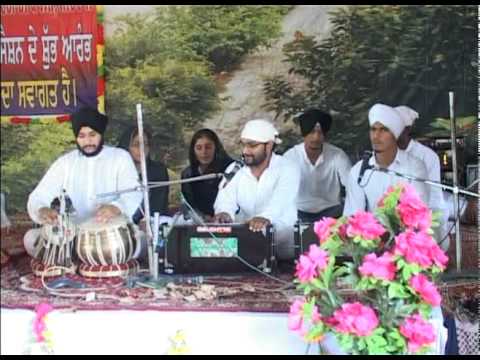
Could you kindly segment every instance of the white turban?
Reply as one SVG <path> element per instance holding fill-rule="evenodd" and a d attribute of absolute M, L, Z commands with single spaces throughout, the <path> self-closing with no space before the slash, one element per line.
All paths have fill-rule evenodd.
<path fill-rule="evenodd" d="M 419 116 L 419 114 L 408 106 L 402 106 L 395 107 L 395 109 L 400 115 L 400 116 L 405 124 L 406 128 L 408 126 L 412 126 L 414 122 Z"/>
<path fill-rule="evenodd" d="M 272 141 L 276 144 L 280 144 L 282 141 L 278 138 L 279 132 L 275 128 L 269 121 L 262 119 L 254 119 L 256 120 L 251 120 L 246 123 L 244 128 L 241 134 L 241 138 L 256 141 L 263 143 L 267 142 Z"/>
<path fill-rule="evenodd" d="M 370 126 L 378 122 L 382 124 L 392 132 L 396 139 L 400 136 L 405 127 L 404 123 L 398 112 L 393 108 L 389 106 L 382 104 L 374 104 L 369 111 L 368 117 Z"/>

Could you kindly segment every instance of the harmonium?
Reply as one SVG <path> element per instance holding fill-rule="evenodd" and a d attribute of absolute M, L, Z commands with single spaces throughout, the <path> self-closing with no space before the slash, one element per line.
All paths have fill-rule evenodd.
<path fill-rule="evenodd" d="M 203 224 L 201 225 L 176 225 L 172 227 L 163 224 L 160 230 L 160 238 L 157 244 L 156 250 L 159 254 L 159 261 L 165 273 L 190 274 L 201 274 L 206 273 L 210 274 L 239 273 L 256 271 L 271 272 L 275 266 L 274 232 L 272 226 L 267 227 L 265 232 L 251 232 L 247 224 Z"/>
<path fill-rule="evenodd" d="M 319 245 L 319 240 L 314 230 L 314 223 L 309 223 L 297 221 L 294 227 L 294 236 L 295 254 L 295 258 L 298 259 L 300 255 L 304 254 L 304 253 L 309 251 L 310 245 L 314 244 Z M 345 262 L 353 261 L 352 257 L 346 254 L 336 257 L 336 263 L 340 265 Z"/>

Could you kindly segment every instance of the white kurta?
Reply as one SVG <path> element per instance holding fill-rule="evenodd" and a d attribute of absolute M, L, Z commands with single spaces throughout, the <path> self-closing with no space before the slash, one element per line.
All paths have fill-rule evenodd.
<path fill-rule="evenodd" d="M 346 200 L 343 214 L 349 216 L 359 210 L 365 210 L 368 198 L 368 211 L 373 211 L 377 206 L 378 202 L 390 186 L 398 184 L 399 182 L 410 183 L 414 186 L 422 200 L 429 205 L 428 191 L 424 183 L 413 181 L 394 175 L 370 169 L 366 170 L 359 185 L 357 181 L 360 171 L 362 161 L 358 161 L 353 167 L 350 172 L 349 177 Z M 387 169 L 403 174 L 425 179 L 427 176 L 424 164 L 416 158 L 399 149 L 394 160 Z M 369 165 L 378 166 L 373 155 L 369 160 Z"/>
<path fill-rule="evenodd" d="M 139 206 L 143 198 L 143 192 L 131 192 L 99 199 L 95 195 L 133 188 L 139 186 L 139 181 L 137 172 L 130 154 L 125 150 L 108 146 L 104 146 L 101 152 L 93 157 L 86 157 L 78 150 L 71 151 L 57 159 L 52 165 L 29 197 L 27 206 L 29 214 L 33 221 L 39 223 L 38 210 L 43 207 L 50 207 L 52 200 L 60 195 L 63 188 L 71 199 L 77 215 L 75 221 L 80 223 L 94 216 L 95 211 L 98 206 L 104 204 L 111 204 L 116 206 L 130 219 Z"/>
<path fill-rule="evenodd" d="M 219 191 L 214 205 L 215 213 L 227 212 L 235 222 L 244 222 L 256 216 L 266 218 L 273 224 L 275 232 L 275 239 L 278 246 L 277 255 L 281 258 L 294 258 L 294 226 L 297 219 L 296 201 L 300 178 L 298 171 L 293 163 L 279 155 L 273 154 L 269 165 L 258 180 L 252 173 L 248 165 L 241 168 L 225 188 L 222 181 L 219 186 Z M 231 164 L 227 169 L 227 173 L 231 171 L 235 164 Z"/>
<path fill-rule="evenodd" d="M 352 166 L 350 160 L 343 150 L 335 146 L 328 143 L 324 143 L 322 152 L 314 165 L 310 161 L 306 152 L 304 142 L 295 146 L 286 152 L 284 156 L 298 166 L 301 175 L 300 186 L 297 201 L 297 209 L 309 213 L 317 213 L 328 208 L 341 204 L 340 192 L 342 186 L 346 187 L 348 182 L 348 175 Z"/>
<path fill-rule="evenodd" d="M 405 150 L 408 154 L 417 158 L 423 162 L 426 168 L 428 180 L 439 182 L 441 181 L 440 166 L 440 160 L 437 154 L 430 148 L 412 139 Z M 429 207 L 433 210 L 442 212 L 441 223 L 442 230 L 440 235 L 442 239 L 445 237 L 447 231 L 448 215 L 448 209 L 444 198 L 442 189 L 438 187 L 427 185 L 429 192 Z M 442 246 L 448 247 L 448 242 Z"/>

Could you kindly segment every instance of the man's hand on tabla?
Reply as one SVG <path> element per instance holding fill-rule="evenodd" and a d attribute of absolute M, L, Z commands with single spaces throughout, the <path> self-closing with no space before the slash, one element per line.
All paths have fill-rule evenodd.
<path fill-rule="evenodd" d="M 122 213 L 121 212 L 119 208 L 113 205 L 101 205 L 97 211 L 95 215 L 95 218 L 96 222 L 102 223 L 106 223 L 113 219 L 113 218 L 118 216 Z"/>
<path fill-rule="evenodd" d="M 42 224 L 47 224 L 54 225 L 58 223 L 58 217 L 59 213 L 55 210 L 48 207 L 43 207 L 39 209 L 38 213 L 40 220 Z"/>

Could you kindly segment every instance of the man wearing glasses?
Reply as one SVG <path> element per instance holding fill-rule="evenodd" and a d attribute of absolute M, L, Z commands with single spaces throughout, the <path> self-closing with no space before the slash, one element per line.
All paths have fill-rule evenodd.
<path fill-rule="evenodd" d="M 274 227 L 277 246 L 277 257 L 281 259 L 293 258 L 294 254 L 293 228 L 297 218 L 296 203 L 300 177 L 294 164 L 288 160 L 274 153 L 274 147 L 282 142 L 278 137 L 278 132 L 269 121 L 262 119 L 248 121 L 241 134 L 242 156 L 245 164 L 227 184 L 220 183 L 220 189 L 214 205 L 215 213 L 215 221 L 222 223 L 241 222 L 247 222 L 251 231 L 262 231 L 271 223 Z M 230 172 L 235 164 L 231 164 L 226 172 Z"/>

